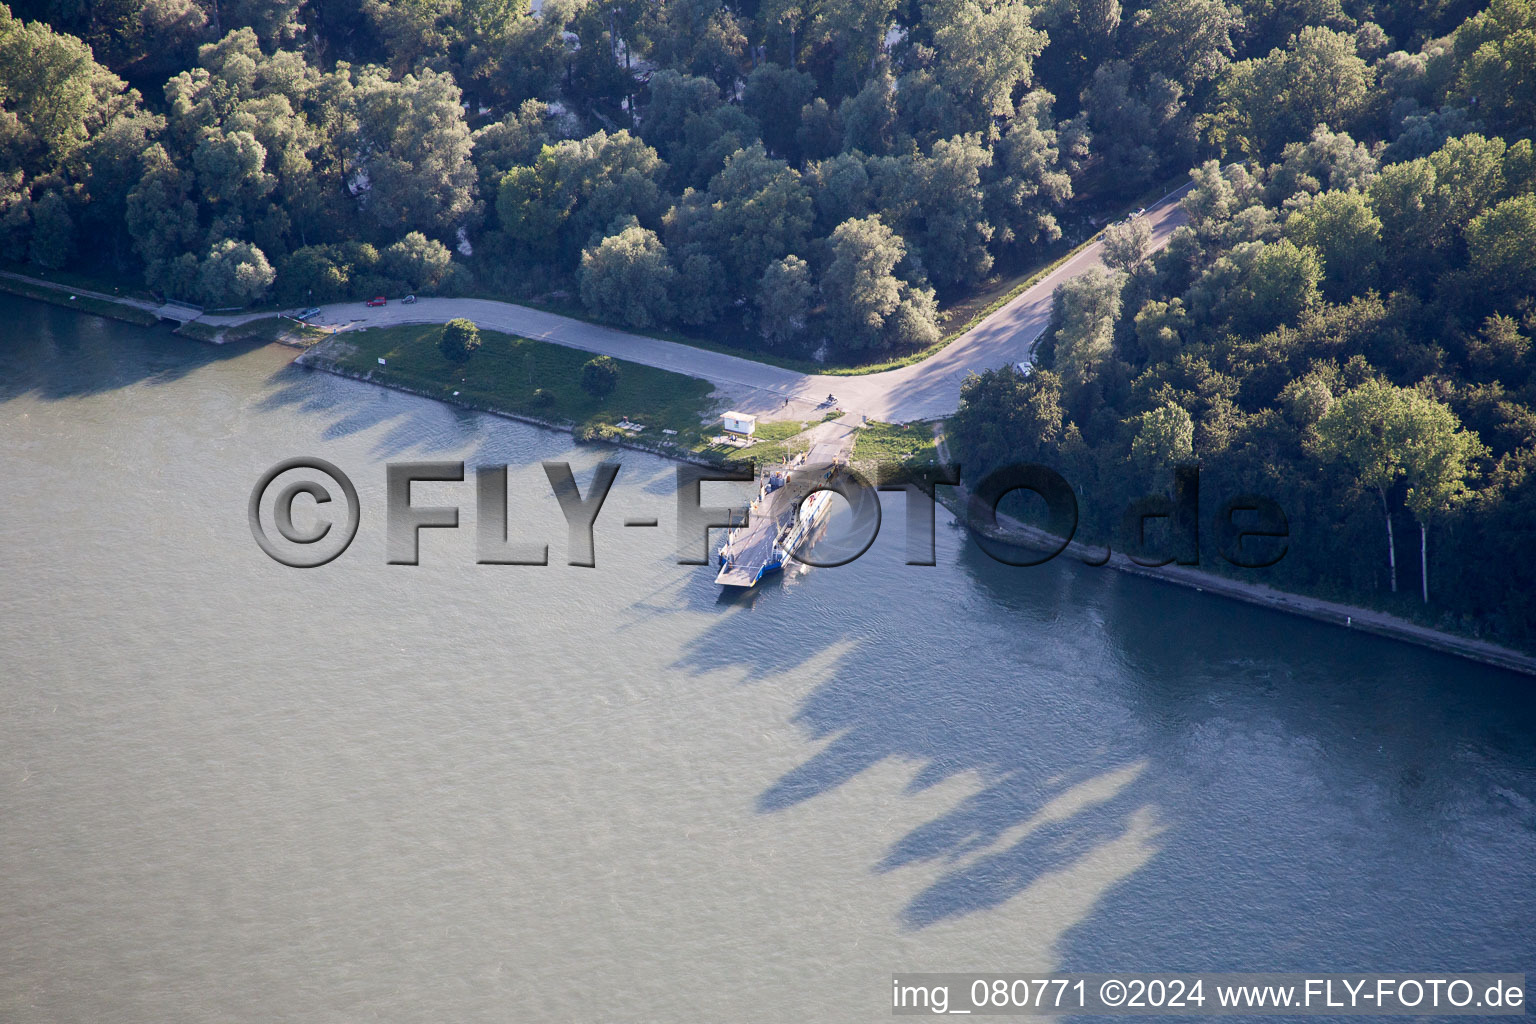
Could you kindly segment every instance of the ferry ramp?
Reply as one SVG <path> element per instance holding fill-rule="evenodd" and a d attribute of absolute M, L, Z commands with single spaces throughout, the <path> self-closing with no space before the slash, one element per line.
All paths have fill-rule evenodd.
<path fill-rule="evenodd" d="M 792 473 L 786 483 L 762 495 L 752 506 L 747 524 L 730 533 L 724 551 L 723 564 L 715 582 L 727 586 L 750 587 L 756 584 L 765 572 L 777 561 L 776 546 L 785 529 L 791 525 L 802 500 L 825 483 L 827 472 L 807 472 L 804 467 L 798 472 Z M 812 465 L 812 469 L 826 468 Z"/>

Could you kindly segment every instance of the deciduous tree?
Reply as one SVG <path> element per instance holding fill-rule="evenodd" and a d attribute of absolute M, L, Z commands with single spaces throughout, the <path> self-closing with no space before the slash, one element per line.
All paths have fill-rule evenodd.
<path fill-rule="evenodd" d="M 1333 295 L 1341 298 L 1358 294 L 1372 284 L 1380 254 L 1382 226 L 1363 195 L 1356 191 L 1327 191 L 1285 220 L 1285 235 L 1298 245 L 1310 248 L 1319 254 Z"/>
<path fill-rule="evenodd" d="M 784 344 L 798 335 L 805 329 L 815 291 L 807 262 L 793 254 L 769 263 L 763 274 L 756 295 L 759 332 L 768 344 L 776 346 Z"/>
<path fill-rule="evenodd" d="M 59 269 L 67 263 L 75 250 L 75 224 L 66 199 L 57 190 L 48 190 L 31 207 L 32 232 L 29 253 L 30 261 L 45 269 Z"/>
<path fill-rule="evenodd" d="M 632 224 L 587 250 L 582 257 L 580 275 L 580 296 L 588 309 L 605 319 L 642 329 L 664 323 L 672 314 L 671 291 L 676 273 L 669 260 L 666 248 L 653 231 Z"/>
<path fill-rule="evenodd" d="M 1150 224 L 1144 217 L 1136 217 L 1129 220 L 1116 222 L 1105 229 L 1103 237 L 1104 253 L 1104 263 L 1112 269 L 1122 271 L 1134 276 L 1143 265 L 1151 252 L 1152 236 Z"/>
<path fill-rule="evenodd" d="M 262 298 L 273 283 L 275 274 L 263 251 L 250 243 L 226 238 L 212 246 L 204 260 L 197 267 L 197 290 L 203 301 L 210 306 L 227 306 L 244 305 Z"/>
<path fill-rule="evenodd" d="M 445 323 L 439 342 L 439 348 L 445 357 L 455 362 L 465 362 L 481 344 L 481 337 L 477 324 L 467 318 L 454 318 Z"/>
<path fill-rule="evenodd" d="M 429 292 L 438 289 L 452 268 L 451 253 L 440 241 L 428 238 L 420 232 L 410 232 L 403 238 L 392 244 L 381 253 L 382 271 L 412 291 Z"/>
<path fill-rule="evenodd" d="M 1467 482 L 1473 471 L 1475 460 L 1487 454 L 1487 450 L 1475 433 L 1463 429 L 1454 411 L 1417 389 L 1405 392 L 1397 431 L 1408 489 L 1405 501 L 1421 529 L 1421 591 L 1423 603 L 1429 603 L 1429 577 L 1427 555 L 1427 533 L 1430 522 L 1467 498 Z"/>
<path fill-rule="evenodd" d="M 1113 330 L 1120 311 L 1124 275 L 1094 268 L 1058 285 L 1053 295 L 1052 310 L 1048 333 L 1054 348 L 1054 368 L 1068 388 L 1078 388 L 1097 375 L 1105 362 L 1113 357 Z"/>
<path fill-rule="evenodd" d="M 1132 22 L 1132 52 L 1134 64 L 1145 71 L 1160 73 L 1168 79 L 1192 86 L 1218 76 L 1228 64 L 1235 51 L 1233 36 L 1242 24 L 1236 11 L 1220 0 L 1157 0 L 1137 13 Z"/>
<path fill-rule="evenodd" d="M 403 230 L 428 230 L 447 235 L 467 222 L 475 210 L 476 171 L 470 158 L 472 145 L 461 102 L 461 91 L 448 74 L 423 69 L 420 74 L 409 74 L 393 82 L 374 69 L 362 72 L 353 91 L 356 125 L 352 140 L 353 185 L 365 215 L 381 229 L 391 233 Z"/>
<path fill-rule="evenodd" d="M 801 124 L 800 109 L 814 98 L 815 81 L 809 74 L 770 63 L 766 63 L 756 68 L 746 79 L 742 95 L 743 108 L 760 126 L 764 142 L 769 153 L 794 162 L 800 154 L 796 135 Z"/>
<path fill-rule="evenodd" d="M 1188 411 L 1176 403 L 1166 402 L 1160 406 L 1141 414 L 1135 421 L 1135 430 L 1131 445 L 1131 457 L 1144 468 L 1150 470 L 1161 470 L 1192 459 L 1194 448 L 1194 423 Z"/>
<path fill-rule="evenodd" d="M 1529 296 L 1536 293 L 1536 196 L 1528 194 L 1508 199 L 1485 211 L 1470 222 L 1466 234 L 1471 269 L 1480 285 L 1506 296 Z"/>
<path fill-rule="evenodd" d="M 1219 105 L 1205 123 L 1211 140 L 1225 151 L 1257 156 L 1277 153 L 1285 143 L 1305 138 L 1320 124 L 1347 129 L 1364 113 L 1373 76 L 1369 65 L 1357 55 L 1353 36 L 1315 25 L 1302 29 L 1283 49 L 1275 48 L 1265 57 L 1232 64 L 1221 79 Z"/>
<path fill-rule="evenodd" d="M 597 399 L 607 397 L 616 389 L 620 376 L 620 367 L 616 361 L 605 355 L 600 355 L 584 363 L 581 372 L 581 387 Z"/>
<path fill-rule="evenodd" d="M 1397 593 L 1397 573 L 1394 535 L 1389 495 L 1404 473 L 1405 453 L 1400 430 L 1407 401 L 1402 390 L 1388 383 L 1372 379 L 1339 396 L 1317 424 L 1318 450 L 1325 460 L 1345 463 L 1350 467 L 1360 485 L 1378 495 L 1386 525 L 1390 587 L 1392 593 Z"/>
<path fill-rule="evenodd" d="M 619 217 L 634 216 L 643 224 L 658 223 L 663 197 L 657 181 L 667 170 L 654 149 L 624 130 L 611 134 L 601 130 L 585 138 L 546 145 L 533 165 L 514 168 L 502 182 L 497 202 L 501 226 L 512 238 L 542 251 L 566 255 L 573 260 L 592 239 L 594 232 L 603 232 Z"/>
<path fill-rule="evenodd" d="M 831 237 L 831 261 L 821 280 L 821 288 L 829 313 L 837 327 L 848 332 L 849 336 L 865 345 L 876 344 L 885 320 L 899 303 L 899 282 L 892 272 L 905 253 L 905 244 L 876 216 L 847 220 L 837 227 Z"/>

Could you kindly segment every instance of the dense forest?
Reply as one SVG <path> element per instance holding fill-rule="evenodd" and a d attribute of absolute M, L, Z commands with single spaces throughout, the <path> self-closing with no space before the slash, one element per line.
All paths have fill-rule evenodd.
<path fill-rule="evenodd" d="M 809 349 L 825 336 L 847 350 L 917 347 L 937 339 L 937 291 L 972 288 L 998 256 L 1060 237 L 1058 219 L 1090 157 L 1091 113 L 1060 119 L 1032 70 L 1053 30 L 1089 50 L 1112 23 L 1080 30 L 1066 7 L 1050 19 L 1022 4 L 943 0 L 899 11 L 894 3 L 738 8 L 710 1 L 624 5 L 552 0 L 535 13 L 499 0 L 324 0 L 266 3 L 197 0 L 19 3 L 0 22 L 0 74 L 5 106 L 0 256 L 49 268 L 85 265 L 135 277 L 157 292 L 218 307 L 265 301 L 308 303 L 410 290 L 577 296 L 594 315 L 637 327 L 705 328 L 727 316 L 757 344 Z M 1172 81 L 1162 78 L 1137 146 L 1102 155 L 1092 172 L 1130 187 L 1188 162 L 1192 134 Z M 1208 0 L 1178 1 L 1131 34 L 1149 54 L 1177 19 L 1204 18 Z M 1113 106 L 1139 89 L 1132 64 L 1116 64 L 1100 82 L 1081 83 L 1089 102 Z M 1226 61 L 1234 42 L 1224 29 L 1188 58 L 1209 69 Z M 1166 137 L 1183 147 L 1152 155 Z"/>
<path fill-rule="evenodd" d="M 0 258 L 116 274 L 167 295 L 222 307 L 269 301 L 306 304 L 409 290 L 578 299 L 595 316 L 642 329 L 720 330 L 797 355 L 911 350 L 936 340 L 945 305 L 975 289 L 999 260 L 1019 266 L 1063 234 L 1085 235 L 1084 203 L 1131 197 L 1217 153 L 1269 160 L 1320 124 L 1389 146 L 1383 160 L 1422 156 L 1453 135 L 1529 123 L 1529 5 L 1506 4 L 1461 27 L 1476 5 L 1462 0 L 1378 4 L 1364 0 L 1157 0 L 1137 8 L 1111 0 L 1029 6 L 1017 0 L 690 0 L 617 3 L 549 0 L 535 12 L 507 0 L 27 0 L 0 11 Z"/>
<path fill-rule="evenodd" d="M 1530 340 L 1536 325 L 1536 7 L 1531 0 L 1046 0 L 1035 7 L 1015 0 L 546 0 L 533 12 L 520 0 L 35 0 L 0 9 L 0 258 L 93 274 L 215 307 L 353 299 L 413 290 L 580 302 L 592 316 L 634 327 L 725 334 L 761 349 L 858 361 L 934 343 L 946 311 L 1001 267 L 1029 266 L 1049 245 L 1090 235 L 1089 216 L 1194 172 L 1187 225 L 1156 255 L 1135 219 L 1106 229 L 1111 268 L 1062 287 L 1034 374 L 1007 367 L 970 380 L 949 434 L 968 476 L 1026 457 L 1061 467 L 1083 495 L 1085 534 L 1112 537 L 1126 498 L 1166 485 L 1175 465 L 1200 464 L 1208 490 L 1272 494 L 1289 511 L 1294 539 L 1272 579 L 1298 589 L 1370 601 L 1515 643 L 1536 644 L 1536 386 Z"/>
<path fill-rule="evenodd" d="M 1530 347 L 1536 316 L 1536 7 L 1499 0 L 1444 35 L 1370 59 L 1363 28 L 1351 39 L 1323 26 L 1303 27 L 1285 47 L 1228 66 L 1196 123 L 1221 157 L 1198 165 L 1184 206 L 1191 219 L 1161 252 L 1149 254 L 1145 228 L 1133 220 L 1106 229 L 1109 270 L 1084 274 L 1058 289 L 1034 374 L 1004 368 L 970 379 L 949 435 L 970 476 L 1024 458 L 1056 466 L 1081 490 L 1086 535 L 1128 543 L 1121 511 L 1139 495 L 1167 489 L 1175 466 L 1199 465 L 1204 495 L 1260 494 L 1278 500 L 1291 520 L 1290 550 L 1267 578 L 1288 588 L 1369 601 L 1431 621 L 1530 647 L 1536 638 L 1536 361 Z M 1220 566 L 1210 533 L 1202 534 L 1202 564 Z"/>

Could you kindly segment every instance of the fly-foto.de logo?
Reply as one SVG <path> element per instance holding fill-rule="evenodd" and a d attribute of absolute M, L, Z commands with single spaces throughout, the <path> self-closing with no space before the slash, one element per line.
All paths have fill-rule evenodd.
<path fill-rule="evenodd" d="M 316 568 L 337 559 L 356 538 L 362 519 L 361 499 L 351 478 L 334 464 L 314 456 L 284 459 L 261 475 L 248 498 L 248 521 L 257 544 L 270 558 L 293 568 Z M 935 565 L 935 507 L 942 487 L 960 488 L 960 466 L 880 463 L 872 475 L 845 463 L 796 467 L 794 475 L 815 481 L 794 491 L 791 515 L 822 491 L 844 497 L 853 515 L 835 557 L 818 557 L 812 544 L 804 543 L 786 553 L 805 565 L 823 568 L 849 564 L 873 547 L 882 526 L 881 491 L 904 493 L 906 563 L 913 566 Z M 1035 462 L 997 468 L 963 491 L 958 510 L 977 544 L 994 560 L 1018 567 L 1044 564 L 1070 548 L 1079 526 L 1076 490 L 1055 470 Z M 1172 495 L 1150 495 L 1128 504 L 1120 518 L 1120 546 L 1132 560 L 1144 566 L 1199 564 L 1202 515 L 1198 467 L 1177 467 Z M 385 465 L 385 546 L 388 565 L 419 565 L 421 530 L 459 528 L 461 505 L 417 503 L 411 487 L 418 483 L 466 483 L 465 463 L 410 461 Z M 725 469 L 682 464 L 676 471 L 676 537 L 678 565 L 709 565 L 709 531 L 743 529 L 765 514 L 761 502 L 774 486 L 770 477 L 753 503 L 713 506 L 702 502 L 702 484 L 751 482 L 759 478 L 752 464 Z M 1246 493 L 1218 502 L 1205 517 L 1217 554 L 1235 567 L 1262 568 L 1278 563 L 1288 549 L 1289 523 L 1278 502 L 1266 497 Z M 464 494 L 476 512 L 476 563 L 481 565 L 548 566 L 548 539 L 526 536 L 509 517 L 509 466 L 477 466 L 472 494 Z M 595 527 L 622 466 L 616 462 L 598 462 L 583 489 L 568 463 L 547 461 L 541 467 L 565 520 L 569 566 L 596 566 Z M 1025 492 L 1045 514 L 1037 527 L 1024 527 L 999 511 L 1006 498 Z M 625 528 L 659 527 L 656 517 L 627 517 Z M 1100 558 L 1083 558 L 1090 565 L 1105 564 L 1111 552 L 1105 545 Z"/>

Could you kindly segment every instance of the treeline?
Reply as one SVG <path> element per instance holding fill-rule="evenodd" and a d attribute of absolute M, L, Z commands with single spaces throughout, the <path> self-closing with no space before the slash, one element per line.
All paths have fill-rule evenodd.
<path fill-rule="evenodd" d="M 800 353 L 914 348 L 937 339 L 941 305 L 972 290 L 999 261 L 1025 258 L 1083 216 L 1073 201 L 1132 196 L 1217 146 L 1263 155 L 1325 120 L 1414 155 L 1475 124 L 1519 123 L 1529 92 L 1518 43 L 1501 23 L 1442 37 L 1474 9 L 1464 0 L 1383 5 L 1362 0 L 1178 0 L 1023 3 L 1016 0 L 744 0 L 546 1 L 536 13 L 511 0 L 34 0 L 0 9 L 0 256 L 52 268 L 74 266 L 140 277 L 154 290 L 215 305 L 316 302 L 406 290 L 576 296 L 596 315 L 638 328 L 673 326 L 749 333 L 755 343 Z"/>
<path fill-rule="evenodd" d="M 1021 457 L 1051 463 L 1082 489 L 1087 533 L 1124 544 L 1120 512 L 1135 496 L 1167 487 L 1173 466 L 1197 463 L 1209 497 L 1256 493 L 1279 500 L 1291 520 L 1291 547 L 1266 581 L 1332 596 L 1368 600 L 1530 648 L 1536 641 L 1536 399 L 1536 160 L 1530 136 L 1536 125 L 1536 9 L 1517 0 L 1501 0 L 1414 55 L 1392 52 L 1369 64 L 1335 33 L 1305 28 L 1287 48 L 1235 65 L 1222 77 L 1208 130 L 1242 162 L 1202 164 L 1184 204 L 1190 220 L 1156 256 L 1148 256 L 1146 230 L 1132 221 L 1107 230 L 1110 271 L 1084 275 L 1059 288 L 1034 374 L 1003 369 L 970 380 L 950 438 L 969 475 Z M 1202 563 L 1220 567 L 1208 534 Z"/>
<path fill-rule="evenodd" d="M 197 0 L 129 0 L 107 5 L 40 4 L 0 22 L 12 135 L 6 154 L 3 255 L 51 268 L 106 259 L 120 272 L 140 272 L 153 290 L 218 306 L 264 301 L 317 302 L 396 291 L 477 290 L 516 298 L 538 293 L 577 294 L 594 314 L 634 327 L 705 326 L 729 316 L 767 345 L 808 347 L 824 336 L 841 348 L 910 348 L 937 340 L 937 287 L 964 289 L 986 274 L 997 249 L 1059 238 L 1057 218 L 1086 150 L 1086 126 L 1057 127 L 1048 93 L 1030 89 L 1032 60 L 1046 44 L 1027 7 L 951 0 L 912 13 L 911 39 L 902 38 L 890 4 L 816 13 L 746 11 L 715 3 L 624 7 L 554 0 L 534 15 L 506 2 L 216 4 Z"/>

